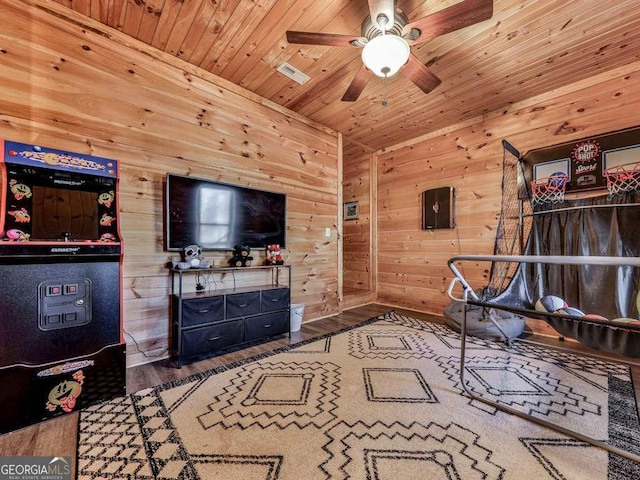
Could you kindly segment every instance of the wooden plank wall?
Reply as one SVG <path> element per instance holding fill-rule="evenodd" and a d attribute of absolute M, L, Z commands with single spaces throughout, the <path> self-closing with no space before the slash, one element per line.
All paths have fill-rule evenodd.
<path fill-rule="evenodd" d="M 375 211 L 372 211 L 373 204 L 371 200 L 375 194 L 375 171 L 372 167 L 375 155 L 366 149 L 345 139 L 343 150 L 343 202 L 347 203 L 357 201 L 359 206 L 359 217 L 355 220 L 345 220 L 343 224 L 343 271 L 344 279 L 343 290 L 345 307 L 353 306 L 371 302 L 375 299 L 375 245 L 372 241 L 372 230 Z"/>
<path fill-rule="evenodd" d="M 442 309 L 449 301 L 446 292 L 452 276 L 446 265 L 447 259 L 458 254 L 492 254 L 501 203 L 502 151 L 501 140 L 506 139 L 524 154 L 528 150 L 640 125 L 640 61 L 578 83 L 513 105 L 501 111 L 490 112 L 481 118 L 378 152 L 378 301 L 420 311 L 442 314 Z M 421 231 L 421 194 L 424 190 L 451 185 L 457 189 L 457 228 L 432 231 Z M 473 286 L 486 286 L 489 265 L 465 265 L 462 270 Z"/>
<path fill-rule="evenodd" d="M 146 362 L 167 355 L 170 278 L 164 264 L 177 256 L 163 250 L 163 181 L 167 171 L 287 193 L 288 207 L 287 248 L 282 251 L 286 262 L 293 266 L 292 302 L 306 304 L 305 321 L 339 312 L 338 279 L 338 164 L 341 160 L 337 132 L 321 126 L 183 62 L 78 15 L 53 2 L 0 0 L 3 22 L 0 37 L 0 137 L 119 160 L 121 169 L 120 194 L 120 225 L 124 240 L 124 327 L 126 331 L 128 366 Z M 209 253 L 205 255 L 217 265 L 224 264 L 231 254 Z M 218 286 L 228 286 L 233 279 L 228 275 L 217 279 Z M 261 278 L 246 274 L 239 282 L 259 282 Z M 264 252 L 252 252 L 258 263 L 264 260 Z M 325 237 L 327 227 L 332 235 Z"/>

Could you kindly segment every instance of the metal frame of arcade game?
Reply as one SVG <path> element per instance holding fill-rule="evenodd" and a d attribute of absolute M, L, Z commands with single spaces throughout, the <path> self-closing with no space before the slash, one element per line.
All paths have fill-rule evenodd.
<path fill-rule="evenodd" d="M 581 324 L 586 328 L 598 328 L 618 338 L 620 342 L 636 342 L 640 336 L 640 322 L 624 323 L 604 319 L 582 316 L 577 317 L 569 314 L 546 313 L 531 309 L 504 304 L 495 299 L 486 301 L 478 297 L 473 289 L 456 265 L 466 261 L 476 265 L 486 262 L 497 262 L 523 264 L 574 266 L 619 266 L 640 268 L 640 257 L 574 256 L 497 255 L 496 255 L 460 255 L 448 259 L 448 266 L 454 275 L 447 292 L 452 301 L 463 303 L 463 316 L 461 324 L 461 338 L 459 375 L 461 387 L 470 398 L 481 402 L 497 409 L 525 419 L 637 462 L 640 462 L 640 455 L 632 451 L 628 451 L 611 441 L 596 438 L 535 415 L 533 411 L 519 410 L 497 400 L 490 398 L 474 391 L 465 378 L 467 371 L 466 361 L 467 341 L 467 315 L 469 306 L 509 311 L 526 317 L 546 320 L 550 317 L 557 317 L 576 324 Z M 545 348 L 566 351 L 564 347 L 558 347 L 523 338 L 505 338 L 506 349 L 516 342 L 527 344 L 539 345 Z M 616 362 L 612 358 L 594 353 L 581 352 L 580 355 L 599 359 L 610 362 Z M 462 297 L 457 297 L 452 293 L 458 283 L 463 289 Z"/>
<path fill-rule="evenodd" d="M 122 325 L 122 247 L 118 218 L 118 161 L 0 139 L 0 170 L 2 182 L 0 202 L 0 303 L 3 307 L 0 322 L 0 381 L 4 386 L 0 393 L 0 434 L 81 409 L 89 405 L 126 393 L 125 352 Z"/>

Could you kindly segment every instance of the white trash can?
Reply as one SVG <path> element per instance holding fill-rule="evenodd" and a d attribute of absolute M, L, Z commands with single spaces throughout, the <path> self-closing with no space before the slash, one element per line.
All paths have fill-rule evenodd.
<path fill-rule="evenodd" d="M 300 330 L 304 313 L 305 304 L 290 304 L 290 332 L 295 332 Z"/>

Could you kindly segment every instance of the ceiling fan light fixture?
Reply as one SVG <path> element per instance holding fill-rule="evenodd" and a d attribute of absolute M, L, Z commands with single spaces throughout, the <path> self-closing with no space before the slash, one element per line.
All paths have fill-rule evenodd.
<path fill-rule="evenodd" d="M 379 77 L 389 77 L 397 73 L 402 66 L 406 63 L 410 55 L 410 48 L 407 42 L 401 37 L 397 35 L 390 34 L 377 36 L 369 40 L 362 50 L 362 60 L 366 67 Z"/>

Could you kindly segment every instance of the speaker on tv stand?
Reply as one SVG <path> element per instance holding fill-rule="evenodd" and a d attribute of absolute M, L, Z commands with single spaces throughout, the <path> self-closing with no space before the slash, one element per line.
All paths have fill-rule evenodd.
<path fill-rule="evenodd" d="M 422 229 L 427 230 L 447 228 L 455 228 L 455 187 L 441 187 L 424 191 L 422 195 L 423 214 L 422 221 Z"/>

